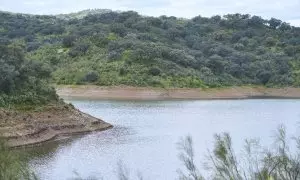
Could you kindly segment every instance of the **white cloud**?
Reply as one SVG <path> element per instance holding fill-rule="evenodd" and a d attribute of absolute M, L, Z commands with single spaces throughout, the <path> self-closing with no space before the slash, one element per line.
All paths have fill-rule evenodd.
<path fill-rule="evenodd" d="M 299 19 L 289 20 L 287 22 L 295 26 L 300 27 L 300 17 Z"/>
<path fill-rule="evenodd" d="M 4 0 L 0 2 L 0 9 L 5 10 L 10 10 L 15 12 L 47 14 L 54 14 L 74 12 L 86 9 L 90 9 L 97 8 L 101 9 L 124 10 L 134 10 L 144 15 L 156 16 L 165 15 L 190 18 L 199 15 L 203 16 L 222 15 L 230 13 L 239 13 L 257 15 L 267 18 L 275 17 L 283 20 L 289 22 L 294 25 L 299 25 L 300 13 L 300 0 L 225 0 L 227 1 L 221 0 L 149 0 L 145 1 L 141 0 L 109 0 L 111 1 L 103 0 Z"/>
<path fill-rule="evenodd" d="M 48 3 L 45 1 L 40 1 L 30 0 L 32 1 L 27 1 L 23 2 L 24 5 L 31 6 L 44 6 Z"/>
<path fill-rule="evenodd" d="M 12 11 L 10 9 L 4 6 L 1 6 L 0 4 L 0 10 L 5 11 Z"/>

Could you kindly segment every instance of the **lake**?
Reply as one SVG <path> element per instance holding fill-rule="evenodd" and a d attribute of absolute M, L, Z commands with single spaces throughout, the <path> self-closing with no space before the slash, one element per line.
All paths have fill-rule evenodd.
<path fill-rule="evenodd" d="M 157 180 L 176 179 L 178 169 L 184 167 L 178 158 L 177 142 L 182 138 L 190 134 L 193 138 L 197 163 L 201 168 L 209 149 L 213 148 L 214 133 L 230 132 L 236 152 L 241 153 L 245 138 L 260 138 L 263 145 L 270 145 L 274 137 L 276 128 L 282 124 L 286 125 L 289 134 L 299 134 L 300 110 L 300 100 L 293 100 L 257 99 L 255 100 L 215 100 L 207 101 L 201 100 L 175 101 L 122 101 L 68 100 L 80 110 L 102 119 L 112 124 L 115 128 L 102 132 L 95 132 L 91 134 L 61 138 L 55 141 L 46 143 L 39 147 L 24 149 L 30 156 L 30 165 L 41 179 L 54 180 L 62 180 L 74 178 L 79 176 L 83 178 L 94 177 L 110 180 L 118 179 L 118 167 L 122 164 L 126 167 L 132 179 L 136 179 L 139 173 L 147 180 L 153 179 Z"/>

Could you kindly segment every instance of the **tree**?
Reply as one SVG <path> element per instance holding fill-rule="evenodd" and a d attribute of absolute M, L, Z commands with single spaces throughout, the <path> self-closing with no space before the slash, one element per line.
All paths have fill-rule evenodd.
<path fill-rule="evenodd" d="M 221 16 L 217 15 L 213 16 L 210 18 L 214 21 L 212 22 L 219 23 L 221 20 Z"/>
<path fill-rule="evenodd" d="M 97 72 L 91 71 L 93 72 L 88 72 L 83 79 L 84 82 L 91 82 L 89 83 L 96 82 L 99 78 L 99 74 Z"/>
<path fill-rule="evenodd" d="M 149 72 L 152 76 L 156 76 L 160 75 L 161 71 L 160 69 L 156 67 L 151 67 L 153 68 L 150 68 Z"/>
<path fill-rule="evenodd" d="M 89 45 L 84 43 L 79 43 L 81 44 L 78 44 L 71 48 L 68 53 L 70 57 L 71 56 L 73 58 L 81 55 L 85 55 L 89 48 Z"/>
<path fill-rule="evenodd" d="M 282 21 L 274 18 L 271 18 L 268 23 L 269 23 L 269 26 L 274 29 L 275 29 L 279 26 L 281 25 Z"/>
<path fill-rule="evenodd" d="M 276 39 L 275 39 L 272 37 L 267 37 L 265 41 L 266 41 L 266 45 L 268 46 L 272 46 L 276 45 Z"/>
<path fill-rule="evenodd" d="M 217 55 L 214 55 L 210 57 L 208 63 L 208 67 L 212 70 L 214 74 L 219 74 L 223 73 L 224 69 L 224 65 L 223 58 L 221 56 Z"/>
<path fill-rule="evenodd" d="M 256 27 L 263 26 L 265 22 L 266 21 L 259 16 L 252 16 L 251 19 L 248 20 L 249 25 L 251 25 Z"/>
<path fill-rule="evenodd" d="M 237 50 L 244 50 L 245 46 L 243 44 L 239 43 L 236 43 L 232 46 Z"/>
<path fill-rule="evenodd" d="M 168 29 L 167 33 L 167 37 L 173 41 L 178 37 L 182 34 L 181 33 L 180 30 L 179 30 L 175 28 L 171 28 L 169 29 Z"/>
<path fill-rule="evenodd" d="M 63 39 L 62 43 L 64 47 L 68 48 L 72 47 L 75 43 L 76 37 L 72 35 L 67 35 L 69 36 L 65 36 Z"/>
<path fill-rule="evenodd" d="M 162 23 L 163 23 L 161 19 L 152 17 L 149 17 L 147 21 L 149 21 L 147 22 L 153 26 L 157 27 L 161 27 Z"/>
<path fill-rule="evenodd" d="M 292 29 L 292 28 L 289 23 L 284 22 L 280 25 L 279 29 L 282 31 L 287 31 Z"/>
<path fill-rule="evenodd" d="M 124 37 L 126 34 L 126 29 L 124 25 L 119 23 L 115 23 L 110 26 L 111 31 L 117 34 L 122 37 Z"/>
<path fill-rule="evenodd" d="M 270 79 L 272 75 L 270 71 L 266 70 L 261 70 L 257 73 L 256 77 L 261 81 L 261 83 L 265 85 L 266 84 L 267 84 Z"/>
<path fill-rule="evenodd" d="M 149 31 L 150 27 L 148 23 L 144 21 L 139 21 L 132 25 L 133 28 L 139 30 L 137 31 L 145 32 Z"/>
<path fill-rule="evenodd" d="M 27 43 L 27 49 L 26 47 L 27 52 L 30 52 L 38 49 L 41 45 L 40 43 L 36 42 L 31 42 Z"/>
<path fill-rule="evenodd" d="M 129 25 L 128 23 L 132 20 L 135 21 L 139 18 L 139 14 L 137 12 L 131 11 L 127 11 L 125 12 L 121 12 L 118 17 L 117 22 L 122 23 Z"/>

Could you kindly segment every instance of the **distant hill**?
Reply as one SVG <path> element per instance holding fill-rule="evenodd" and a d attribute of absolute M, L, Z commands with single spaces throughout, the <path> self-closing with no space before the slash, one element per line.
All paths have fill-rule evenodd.
<path fill-rule="evenodd" d="M 92 84 L 110 86 L 126 85 L 131 86 L 172 87 L 215 87 L 239 85 L 294 86 L 300 86 L 300 29 L 274 18 L 268 20 L 246 14 L 230 14 L 223 16 L 215 16 L 208 18 L 199 16 L 189 19 L 163 16 L 157 17 L 144 17 L 133 11 L 123 12 L 116 12 L 109 10 L 87 10 L 76 13 L 52 16 L 14 14 L 5 12 L 0 12 L 0 42 L 7 45 L 24 47 L 26 58 L 42 63 L 51 72 L 52 82 L 59 84 Z"/>

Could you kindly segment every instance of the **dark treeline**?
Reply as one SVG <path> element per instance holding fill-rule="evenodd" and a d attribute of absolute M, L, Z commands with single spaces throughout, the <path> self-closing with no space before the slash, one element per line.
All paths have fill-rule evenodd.
<path fill-rule="evenodd" d="M 133 11 L 123 12 L 115 12 L 107 10 L 91 10 L 67 15 L 51 16 L 29 15 L 5 13 L 0 13 L 0 43 L 23 47 L 27 51 L 26 57 L 40 63 L 50 71 L 53 82 L 59 84 L 84 84 L 146 86 L 171 87 L 214 87 L 240 85 L 295 86 L 300 86 L 300 28 L 291 26 L 287 23 L 274 18 L 267 20 L 260 17 L 240 14 L 230 14 L 223 16 L 214 16 L 210 18 L 198 16 L 191 19 L 185 19 L 173 17 L 161 16 L 157 18 L 142 16 Z"/>

